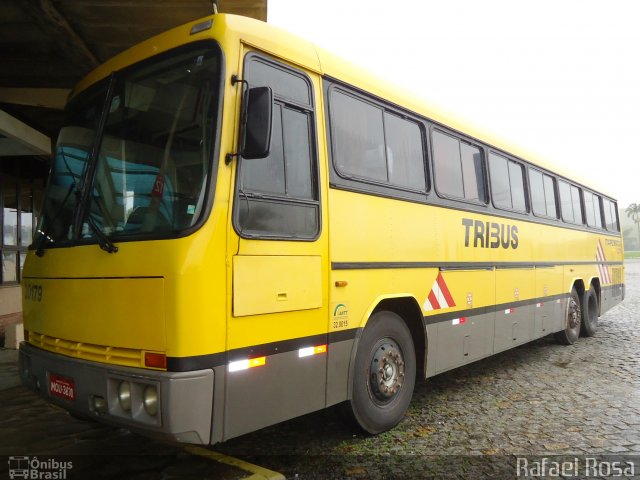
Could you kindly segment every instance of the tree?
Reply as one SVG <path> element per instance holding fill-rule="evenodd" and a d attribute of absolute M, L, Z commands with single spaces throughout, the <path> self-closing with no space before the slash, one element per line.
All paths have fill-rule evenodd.
<path fill-rule="evenodd" d="M 640 204 L 634 203 L 628 206 L 625 211 L 628 217 L 636 224 L 638 232 L 638 242 L 640 246 Z"/>

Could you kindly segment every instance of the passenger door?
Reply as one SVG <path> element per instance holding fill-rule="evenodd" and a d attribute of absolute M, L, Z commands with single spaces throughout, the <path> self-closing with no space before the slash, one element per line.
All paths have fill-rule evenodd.
<path fill-rule="evenodd" d="M 252 160 L 238 159 L 233 211 L 233 226 L 239 238 L 237 254 L 232 258 L 233 278 L 232 314 L 228 326 L 229 368 L 227 372 L 225 437 L 235 436 L 325 407 L 327 343 L 327 235 L 322 228 L 321 180 L 318 159 L 315 92 L 320 92 L 319 77 L 257 52 L 250 52 L 244 58 L 243 78 L 249 87 L 270 86 L 274 95 L 273 122 L 270 153 L 267 158 Z M 234 366 L 245 367 L 247 358 L 256 367 L 237 370 Z"/>

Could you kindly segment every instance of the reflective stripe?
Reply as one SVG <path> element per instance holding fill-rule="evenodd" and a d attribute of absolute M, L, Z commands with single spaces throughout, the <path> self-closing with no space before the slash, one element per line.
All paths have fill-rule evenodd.
<path fill-rule="evenodd" d="M 249 369 L 255 367 L 262 366 L 266 364 L 266 356 L 262 356 L 264 357 L 260 357 L 249 359 L 245 359 L 237 361 L 232 362 L 228 364 L 228 372 L 235 372 Z"/>
<path fill-rule="evenodd" d="M 326 353 L 327 349 L 327 345 L 325 344 L 326 345 L 321 345 L 313 347 L 308 347 L 299 349 L 299 358 L 310 356 L 317 354 Z"/>

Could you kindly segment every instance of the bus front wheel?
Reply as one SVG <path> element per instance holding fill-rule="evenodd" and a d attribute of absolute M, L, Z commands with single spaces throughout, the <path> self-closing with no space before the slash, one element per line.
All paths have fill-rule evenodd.
<path fill-rule="evenodd" d="M 565 329 L 556 334 L 556 338 L 559 343 L 566 345 L 572 345 L 577 341 L 580 335 L 582 319 L 582 315 L 580 298 L 574 288 L 572 290 L 568 300 Z"/>
<path fill-rule="evenodd" d="M 591 285 L 588 291 L 584 294 L 582 309 L 582 331 L 583 335 L 589 337 L 594 336 L 598 327 L 598 298 L 594 287 Z"/>
<path fill-rule="evenodd" d="M 393 312 L 382 311 L 373 314 L 362 334 L 356 355 L 353 374 L 352 397 L 350 401 L 351 413 L 360 427 L 367 432 L 375 434 L 391 429 L 402 419 L 411 400 L 415 383 L 416 367 L 415 352 L 411 334 L 405 322 Z"/>

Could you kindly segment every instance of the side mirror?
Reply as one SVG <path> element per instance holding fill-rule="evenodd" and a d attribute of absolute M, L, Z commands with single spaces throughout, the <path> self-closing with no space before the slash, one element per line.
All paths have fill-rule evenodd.
<path fill-rule="evenodd" d="M 246 109 L 245 118 L 244 139 L 241 156 L 245 159 L 256 159 L 268 157 L 270 149 L 272 125 L 273 93 L 271 87 L 255 87 L 247 90 L 246 95 Z"/>

